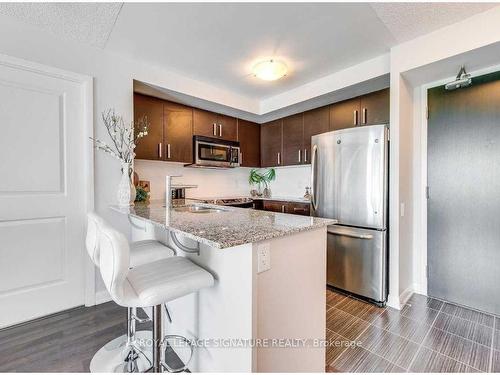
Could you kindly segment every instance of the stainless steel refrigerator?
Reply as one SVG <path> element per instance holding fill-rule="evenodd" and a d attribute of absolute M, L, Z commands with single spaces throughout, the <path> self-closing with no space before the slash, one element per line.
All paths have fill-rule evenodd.
<path fill-rule="evenodd" d="M 327 283 L 332 286 L 367 298 L 379 304 L 384 304 L 387 298 L 388 258 L 387 254 L 388 234 L 387 228 L 388 216 L 388 132 L 387 125 L 374 125 L 334 131 L 318 135 L 312 137 L 312 170 L 311 174 L 312 194 L 311 212 L 313 216 L 337 219 L 339 224 L 328 227 L 327 260 Z"/>

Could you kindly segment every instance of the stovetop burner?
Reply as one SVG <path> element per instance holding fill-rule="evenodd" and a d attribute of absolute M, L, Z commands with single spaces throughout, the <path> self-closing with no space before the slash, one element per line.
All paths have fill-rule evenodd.
<path fill-rule="evenodd" d="M 247 198 L 243 197 L 245 198 L 224 198 L 202 199 L 197 199 L 204 203 L 209 204 L 240 207 L 244 206 L 245 207 L 253 207 L 253 201 L 251 198 Z"/>

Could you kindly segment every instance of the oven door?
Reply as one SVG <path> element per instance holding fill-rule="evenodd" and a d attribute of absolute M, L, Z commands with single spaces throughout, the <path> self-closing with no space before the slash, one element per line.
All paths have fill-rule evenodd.
<path fill-rule="evenodd" d="M 213 143 L 202 141 L 197 140 L 195 143 L 195 157 L 194 164 L 202 166 L 225 167 L 231 167 L 231 156 L 232 158 L 231 146 Z"/>

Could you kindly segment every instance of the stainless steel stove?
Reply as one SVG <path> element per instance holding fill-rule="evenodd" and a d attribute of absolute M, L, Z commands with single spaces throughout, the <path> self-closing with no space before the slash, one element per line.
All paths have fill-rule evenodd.
<path fill-rule="evenodd" d="M 244 208 L 253 208 L 254 206 L 253 200 L 250 198 L 243 197 L 245 198 L 215 198 L 205 199 L 191 198 L 203 203 L 210 204 L 212 204 L 224 206 L 230 206 Z"/>

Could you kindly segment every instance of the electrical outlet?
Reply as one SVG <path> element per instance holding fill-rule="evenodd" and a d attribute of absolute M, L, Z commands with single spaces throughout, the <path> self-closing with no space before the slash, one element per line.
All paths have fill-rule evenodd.
<path fill-rule="evenodd" d="M 270 245 L 269 243 L 268 243 L 263 243 L 258 245 L 257 250 L 257 258 L 258 266 L 257 273 L 260 273 L 269 270 L 271 267 Z"/>

